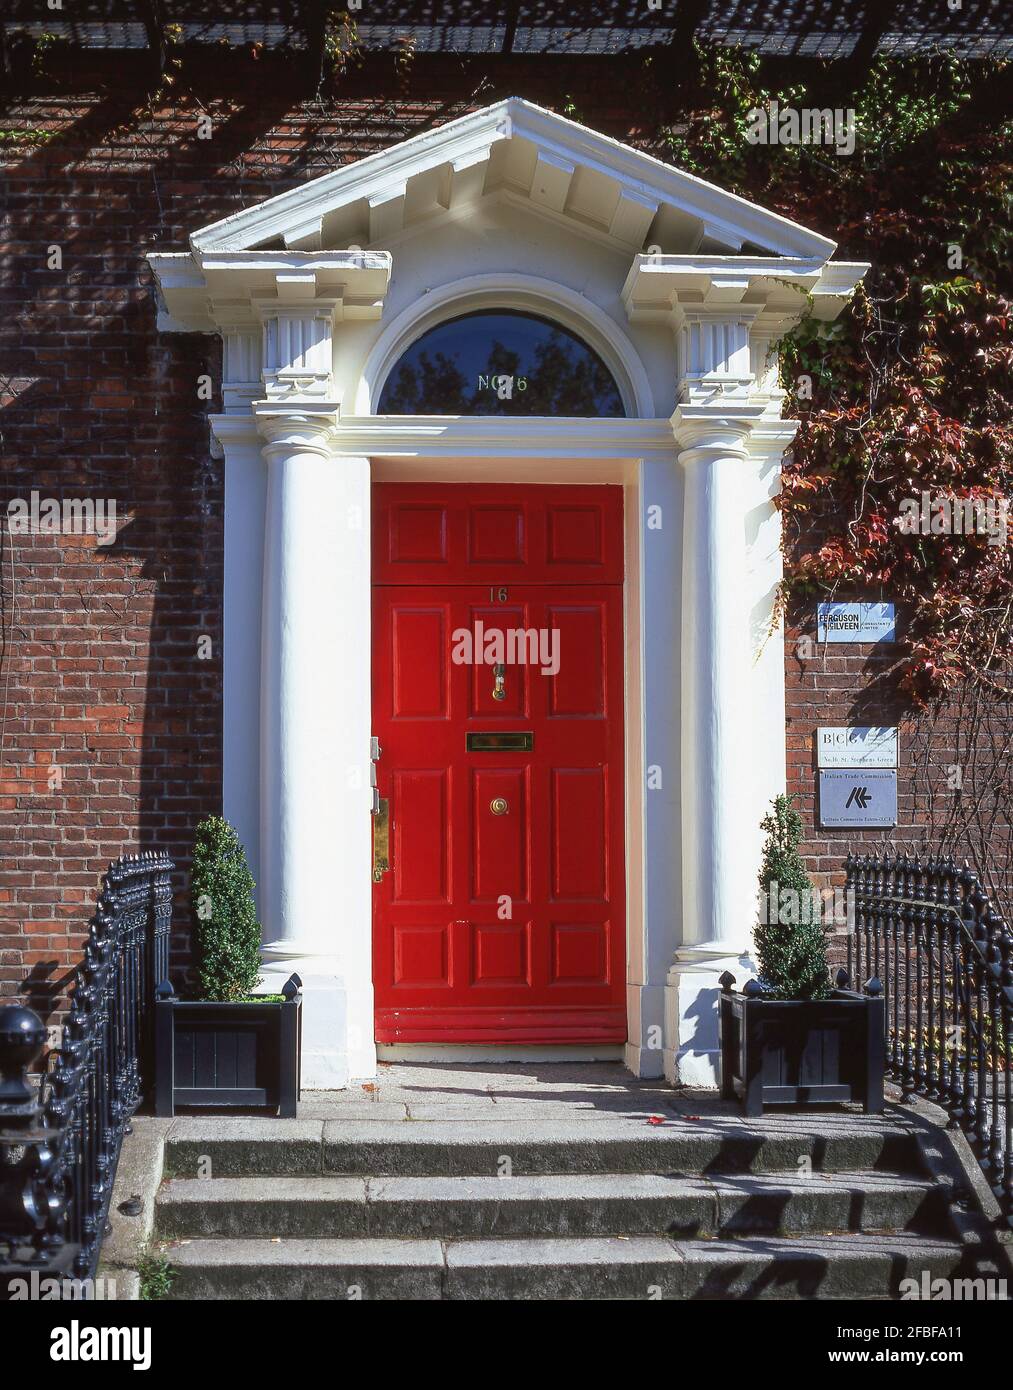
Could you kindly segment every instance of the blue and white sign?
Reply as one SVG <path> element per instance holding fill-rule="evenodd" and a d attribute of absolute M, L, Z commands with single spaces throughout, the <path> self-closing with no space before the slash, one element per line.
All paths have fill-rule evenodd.
<path fill-rule="evenodd" d="M 897 771 L 857 769 L 848 771 L 819 771 L 819 813 L 821 826 L 835 828 L 852 827 L 857 828 L 892 827 L 897 824 Z"/>
<path fill-rule="evenodd" d="M 895 605 L 891 603 L 831 602 L 818 604 L 817 618 L 818 638 L 819 642 L 838 643 L 876 643 L 896 640 Z"/>
<path fill-rule="evenodd" d="M 898 729 L 894 726 L 855 727 L 822 727 L 817 730 L 817 763 L 819 768 L 894 768 L 898 762 Z"/>

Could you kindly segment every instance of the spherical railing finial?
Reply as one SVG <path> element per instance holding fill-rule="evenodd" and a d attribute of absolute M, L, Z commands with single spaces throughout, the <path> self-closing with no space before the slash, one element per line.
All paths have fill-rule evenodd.
<path fill-rule="evenodd" d="M 35 1107 L 34 1091 L 27 1081 L 27 1070 L 40 1054 L 47 1037 L 46 1027 L 34 1011 L 22 1005 L 8 1005 L 0 1009 L 0 1127 L 23 1122 L 33 1115 Z"/>

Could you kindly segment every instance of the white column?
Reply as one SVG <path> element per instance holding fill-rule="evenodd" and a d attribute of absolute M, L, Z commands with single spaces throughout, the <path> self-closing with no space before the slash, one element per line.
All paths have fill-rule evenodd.
<path fill-rule="evenodd" d="M 223 814 L 238 830 L 257 889 L 257 904 L 260 911 L 259 781 L 260 777 L 260 700 L 262 621 L 262 594 L 261 575 L 264 548 L 267 466 L 261 451 L 261 440 L 250 430 L 248 410 L 245 416 L 225 415 L 213 418 L 213 429 L 224 450 L 225 464 L 223 701 L 224 705 L 222 791 Z"/>
<path fill-rule="evenodd" d="M 741 977 L 751 969 L 749 955 L 756 900 L 755 832 L 748 818 L 754 809 L 748 770 L 752 737 L 783 737 L 783 730 L 754 729 L 749 691 L 752 644 L 750 629 L 751 588 L 746 577 L 746 513 L 754 498 L 747 482 L 748 436 L 764 407 L 741 402 L 679 406 L 673 419 L 684 483 L 681 670 L 682 898 L 681 942 L 670 970 L 666 992 L 666 1076 L 687 1085 L 717 1085 L 717 979 L 726 968 Z"/>
<path fill-rule="evenodd" d="M 276 990 L 294 969 L 303 980 L 303 1086 L 309 1088 L 339 1087 L 375 1072 L 371 962 L 369 735 L 370 731 L 370 460 L 335 456 L 332 449 L 337 416 L 332 407 L 301 404 L 260 403 L 254 408 L 268 466 L 263 595 L 261 722 L 261 911 L 264 930 L 264 989 Z"/>

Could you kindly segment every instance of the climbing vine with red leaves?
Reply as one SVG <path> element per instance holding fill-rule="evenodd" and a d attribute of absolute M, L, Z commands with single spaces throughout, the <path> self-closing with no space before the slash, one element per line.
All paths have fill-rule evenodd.
<path fill-rule="evenodd" d="M 786 355 L 788 389 L 810 374 L 815 378 L 812 409 L 795 402 L 802 424 L 784 474 L 781 502 L 791 563 L 785 588 L 794 596 L 888 598 L 899 604 L 904 641 L 896 675 L 899 688 L 920 705 L 971 677 L 1005 692 L 1013 647 L 1013 572 L 1004 517 L 1013 481 L 1013 391 L 1011 385 L 1010 305 L 1002 294 L 979 279 L 958 279 L 944 287 L 907 276 L 903 292 L 912 302 L 877 296 L 876 279 L 858 298 L 837 340 L 823 344 L 796 335 Z M 945 504 L 962 498 L 978 505 L 975 515 L 997 519 L 992 528 L 947 535 Z M 925 517 L 919 530 L 904 529 L 903 512 L 917 508 Z M 823 532 L 817 543 L 799 543 L 798 537 L 815 522 Z"/>
<path fill-rule="evenodd" d="M 1013 684 L 1013 569 L 1006 526 L 961 535 L 904 530 L 898 518 L 927 497 L 928 517 L 945 517 L 936 504 L 967 501 L 1001 519 L 1013 505 L 1013 336 L 1010 193 L 1013 126 L 976 97 L 996 65 L 966 66 L 953 59 L 879 60 L 861 89 L 849 98 L 858 131 L 854 154 L 838 156 L 831 146 L 750 146 L 742 136 L 748 110 L 774 99 L 795 106 L 831 106 L 816 80 L 804 90 L 763 80 L 759 64 L 744 57 L 704 53 L 713 98 L 670 143 L 677 160 L 773 208 L 835 239 L 840 259 L 871 262 L 871 269 L 849 309 L 829 326 L 807 317 L 782 347 L 786 413 L 803 421 L 785 465 L 781 498 L 786 566 L 783 599 L 789 614 L 811 616 L 816 598 L 896 601 L 902 639 L 893 676 L 897 691 L 917 708 L 971 680 L 1006 695 Z"/>

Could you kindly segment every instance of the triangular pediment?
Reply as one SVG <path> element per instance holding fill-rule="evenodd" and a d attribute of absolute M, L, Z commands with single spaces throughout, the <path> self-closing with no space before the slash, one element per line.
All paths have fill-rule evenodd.
<path fill-rule="evenodd" d="M 653 246 L 665 254 L 750 252 L 827 260 L 836 244 L 787 219 L 573 121 L 518 98 L 510 98 L 418 135 L 192 233 L 191 245 L 198 261 L 206 254 L 262 249 L 315 252 L 349 248 L 380 249 L 408 230 L 458 212 L 478 199 L 495 196 L 519 201 L 544 214 L 634 253 Z"/>

